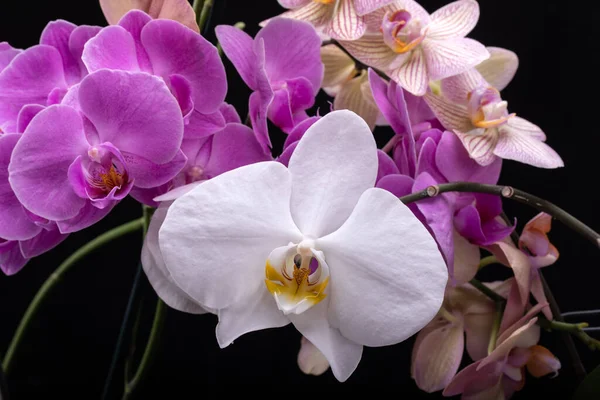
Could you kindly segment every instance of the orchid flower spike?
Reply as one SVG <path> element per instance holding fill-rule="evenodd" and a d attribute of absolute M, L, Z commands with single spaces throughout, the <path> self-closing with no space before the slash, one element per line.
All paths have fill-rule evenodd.
<path fill-rule="evenodd" d="M 430 92 L 424 98 L 445 128 L 455 132 L 473 159 L 483 166 L 489 165 L 498 158 L 514 160 L 540 168 L 555 168 L 565 166 L 559 155 L 545 143 L 546 136 L 538 126 L 507 111 L 508 104 L 501 97 L 498 89 L 491 86 L 477 70 L 473 69 L 462 74 L 443 80 L 441 86 L 443 94 L 437 95 Z"/>
<path fill-rule="evenodd" d="M 416 333 L 434 317 L 441 306 L 448 277 L 446 266 L 434 239 L 408 208 L 389 192 L 374 187 L 378 165 L 376 144 L 367 124 L 353 112 L 343 110 L 329 113 L 311 126 L 299 141 L 287 167 L 278 162 L 261 162 L 229 171 L 201 184 L 173 202 L 159 231 L 159 246 L 169 275 L 178 287 L 202 308 L 216 311 L 219 319 L 216 334 L 220 347 L 225 347 L 247 332 L 292 324 L 326 357 L 337 380 L 346 381 L 361 360 L 363 346 L 385 346 L 401 342 Z"/>
<path fill-rule="evenodd" d="M 401 0 L 367 15 L 367 32 L 358 40 L 340 42 L 352 55 L 365 64 L 380 69 L 405 89 L 414 95 L 421 96 L 425 94 L 430 81 L 440 80 L 469 70 L 488 58 L 490 54 L 483 45 L 476 41 L 465 37 L 475 26 L 479 17 L 479 6 L 475 0 L 459 0 L 440 8 L 431 15 L 413 0 Z"/>
<path fill-rule="evenodd" d="M 388 4 L 395 0 L 278 0 L 283 7 L 293 9 L 280 15 L 283 17 L 297 19 L 312 23 L 319 31 L 326 36 L 341 40 L 355 40 L 360 38 L 365 32 L 367 27 L 366 20 L 366 15 L 375 10 Z"/>

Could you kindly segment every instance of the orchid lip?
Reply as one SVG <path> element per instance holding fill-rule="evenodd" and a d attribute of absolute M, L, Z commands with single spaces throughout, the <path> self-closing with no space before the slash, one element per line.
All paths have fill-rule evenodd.
<path fill-rule="evenodd" d="M 473 120 L 473 125 L 477 127 L 478 128 L 486 128 L 484 129 L 492 128 L 505 124 L 509 119 L 516 116 L 516 113 L 513 113 L 509 115 L 508 116 L 496 119 L 490 120 Z"/>
<path fill-rule="evenodd" d="M 423 28 L 421 22 L 418 18 L 413 18 L 409 12 L 405 10 L 399 10 L 392 13 L 386 13 L 383 19 L 381 30 L 384 37 L 384 41 L 395 53 L 402 54 L 407 53 L 413 50 L 425 39 L 427 31 L 427 27 Z"/>

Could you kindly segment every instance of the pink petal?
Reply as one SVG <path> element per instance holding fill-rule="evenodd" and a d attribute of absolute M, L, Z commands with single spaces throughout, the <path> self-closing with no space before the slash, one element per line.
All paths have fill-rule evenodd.
<path fill-rule="evenodd" d="M 86 228 L 93 225 L 108 215 L 117 202 L 115 201 L 108 205 L 104 208 L 100 209 L 92 205 L 91 202 L 87 202 L 80 210 L 78 214 L 74 217 L 63 221 L 57 221 L 58 227 L 61 233 L 65 234 L 75 232 Z"/>
<path fill-rule="evenodd" d="M 31 239 L 19 242 L 19 246 L 24 257 L 27 258 L 31 258 L 36 257 L 50 250 L 55 247 L 67 238 L 68 234 L 64 234 L 59 231 L 55 225 L 47 229 L 42 229 L 40 233 Z"/>
<path fill-rule="evenodd" d="M 487 49 L 490 54 L 490 58 L 484 61 L 475 67 L 477 70 L 488 83 L 500 91 L 504 89 L 510 82 L 513 78 L 518 68 L 519 62 L 518 56 L 512 51 L 496 47 L 487 47 Z"/>
<path fill-rule="evenodd" d="M 153 19 L 142 11 L 132 10 L 125 15 L 119 22 L 119 26 L 120 26 L 127 30 L 134 40 L 136 51 L 137 60 L 141 70 L 145 72 L 152 73 L 152 67 L 147 53 L 141 41 L 141 35 L 143 28 Z"/>
<path fill-rule="evenodd" d="M 476 69 L 471 69 L 463 73 L 446 78 L 441 81 L 441 89 L 443 94 L 448 100 L 462 104 L 467 104 L 469 92 L 481 86 L 487 86 L 487 83 Z"/>
<path fill-rule="evenodd" d="M 320 27 L 331 19 L 334 7 L 331 5 L 314 1 L 310 1 L 306 5 L 284 13 L 279 16 L 282 17 L 304 21 L 310 23 L 316 27 Z"/>
<path fill-rule="evenodd" d="M 391 50 L 384 42 L 381 34 L 366 34 L 358 40 L 348 41 L 340 41 L 339 43 L 354 57 L 365 64 L 373 67 L 387 70 L 392 63 L 396 64 L 398 58 L 405 58 L 409 56 L 405 55 L 399 55 Z"/>
<path fill-rule="evenodd" d="M 347 40 L 349 41 L 359 39 L 365 32 L 367 27 L 363 17 L 359 16 L 354 5 L 354 0 L 339 0 L 331 20 L 325 29 L 325 33 L 337 40 Z"/>
<path fill-rule="evenodd" d="M 415 380 L 418 387 L 426 392 L 430 393 L 444 389 L 450 382 L 456 374 L 461 363 L 464 347 L 464 341 L 463 326 L 461 322 L 454 325 L 450 324 L 445 324 L 438 328 L 430 332 L 426 332 L 426 336 L 418 342 L 418 347 L 413 348 L 414 360 L 412 371 L 412 375 Z M 418 334 L 421 335 L 423 331 Z"/>
<path fill-rule="evenodd" d="M 4 42 L 0 42 L 0 72 L 7 66 L 8 66 L 13 59 L 22 52 L 22 50 L 11 47 L 8 43 Z"/>
<path fill-rule="evenodd" d="M 485 167 L 491 164 L 496 160 L 495 149 L 499 140 L 499 131 L 495 128 L 486 129 L 478 128 L 466 133 L 455 131 L 455 133 L 462 142 L 469 154 L 471 158 L 475 160 L 478 164 Z"/>
<path fill-rule="evenodd" d="M 19 245 L 19 241 L 5 241 L 4 239 L 0 239 L 0 268 L 4 274 L 8 276 L 16 274 L 18 272 L 26 265 L 29 260 L 23 256 L 20 250 Z"/>
<path fill-rule="evenodd" d="M 512 331 L 511 335 L 505 338 L 501 336 L 498 339 L 497 346 L 491 354 L 482 360 L 477 369 L 481 369 L 490 364 L 504 359 L 510 352 L 513 348 L 528 348 L 534 345 L 539 341 L 540 333 L 540 328 L 537 324 L 536 326 L 537 318 L 535 317 L 528 320 L 529 321 L 513 331 Z"/>
<path fill-rule="evenodd" d="M 459 285 L 467 282 L 474 278 L 478 270 L 480 259 L 480 251 L 478 246 L 472 244 L 455 230 L 453 231 L 454 254 L 454 272 L 453 276 L 457 285 Z"/>
<path fill-rule="evenodd" d="M 354 0 L 354 5 L 356 9 L 357 14 L 362 16 L 370 13 L 382 7 L 394 2 L 394 0 Z"/>
<path fill-rule="evenodd" d="M 493 152 L 497 156 L 506 159 L 510 159 L 541 168 L 547 168 L 551 169 L 565 166 L 559 155 L 549 146 L 539 139 L 539 133 L 521 129 L 523 124 L 519 116 L 508 119 L 507 123 L 499 128 L 500 133 L 498 142 Z"/>
<path fill-rule="evenodd" d="M 69 48 L 69 40 L 72 33 L 77 26 L 64 20 L 57 20 L 47 24 L 41 35 L 40 44 L 49 45 L 56 48 L 61 55 L 64 71 L 66 81 L 69 86 L 79 82 L 82 76 L 78 61 L 73 55 Z"/>
<path fill-rule="evenodd" d="M 81 78 L 86 75 L 87 75 L 88 71 L 83 61 L 82 60 L 82 56 L 84 49 L 85 44 L 92 38 L 96 36 L 100 32 L 102 28 L 97 26 L 89 26 L 83 25 L 76 28 L 75 29 L 70 36 L 68 46 L 69 44 L 69 49 L 74 58 L 76 59 L 80 70 Z"/>
<path fill-rule="evenodd" d="M 488 348 L 495 315 L 495 311 L 490 311 L 492 312 L 477 314 L 469 314 L 464 316 L 464 320 L 466 336 L 466 343 L 467 351 L 472 360 L 476 361 L 485 358 L 488 354 Z"/>
<path fill-rule="evenodd" d="M 460 0 L 449 4 L 435 11 L 431 16 L 431 22 L 429 26 L 428 37 L 440 40 L 466 36 L 475 26 L 479 18 L 479 4 L 474 0 Z"/>
<path fill-rule="evenodd" d="M 297 8 L 305 5 L 310 2 L 312 1 L 310 0 L 278 0 L 278 2 L 282 7 L 290 9 Z"/>
<path fill-rule="evenodd" d="M 135 42 L 131 34 L 127 30 L 120 26 L 116 25 L 105 28 L 93 38 L 89 40 L 83 50 L 82 59 L 87 69 L 91 72 L 106 68 L 110 69 L 130 71 L 138 71 L 140 70 L 136 54 L 136 49 Z"/>
<path fill-rule="evenodd" d="M 168 182 L 176 176 L 184 167 L 188 161 L 185 155 L 180 150 L 172 160 L 166 163 L 161 164 L 157 164 L 134 154 L 123 152 L 122 154 L 125 160 L 127 169 L 134 181 L 134 186 L 141 188 L 150 188 L 159 186 Z"/>
<path fill-rule="evenodd" d="M 415 95 L 420 96 L 424 95 L 427 91 L 430 78 L 426 64 L 426 56 L 421 50 L 415 50 L 408 60 L 399 68 L 390 72 L 390 77 L 398 83 L 402 88 Z"/>
<path fill-rule="evenodd" d="M 253 51 L 253 38 L 240 29 L 232 26 L 224 25 L 220 25 L 215 28 L 215 33 L 220 44 L 226 56 L 232 63 L 244 81 L 251 89 L 256 90 L 257 85 L 256 78 L 257 62 L 255 53 Z"/>
<path fill-rule="evenodd" d="M 522 305 L 525 305 L 529 297 L 531 273 L 531 265 L 529 259 L 526 254 L 525 254 L 511 243 L 507 241 L 502 241 L 490 246 L 490 249 L 500 262 L 512 268 L 517 282 L 522 303 Z"/>
<path fill-rule="evenodd" d="M 469 365 L 459 372 L 453 379 L 450 383 L 444 390 L 442 394 L 446 397 L 457 395 L 462 393 L 469 389 L 470 385 L 471 387 L 485 371 L 480 372 L 478 371 L 480 363 L 480 360 L 474 363 Z M 486 370 L 490 370 L 489 366 Z M 500 378 L 498 374 L 498 379 Z"/>
<path fill-rule="evenodd" d="M 133 9 L 139 9 L 145 12 L 153 18 L 171 19 L 181 23 L 194 31 L 199 32 L 195 14 L 188 0 L 100 0 L 100 4 L 103 12 L 109 24 L 115 24 L 129 11 Z"/>
<path fill-rule="evenodd" d="M 466 107 L 461 104 L 457 104 L 456 102 L 452 102 L 440 95 L 436 95 L 432 93 L 428 93 L 423 97 L 432 110 L 435 115 L 446 129 L 451 130 L 456 130 L 462 132 L 470 132 L 474 127 L 472 124 Z"/>
<path fill-rule="evenodd" d="M 479 64 L 490 56 L 489 53 L 482 44 L 472 39 L 466 38 L 460 38 L 441 40 L 435 40 L 426 38 L 421 44 L 424 53 L 430 80 L 439 80 L 465 72 L 470 69 Z"/>

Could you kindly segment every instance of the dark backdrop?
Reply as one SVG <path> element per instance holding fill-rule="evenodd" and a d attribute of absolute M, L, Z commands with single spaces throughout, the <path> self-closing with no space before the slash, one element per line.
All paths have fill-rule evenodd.
<path fill-rule="evenodd" d="M 597 54 L 600 37 L 598 15 L 591 2 L 554 0 L 481 0 L 481 20 L 471 35 L 485 44 L 513 49 L 520 58 L 520 68 L 514 80 L 504 93 L 512 111 L 540 125 L 548 135 L 548 142 L 564 159 L 566 167 L 550 171 L 505 161 L 501 181 L 552 201 L 588 223 L 592 228 L 599 229 L 597 184 L 599 135 L 597 129 L 599 83 L 596 72 L 600 65 Z M 108 246 L 89 257 L 68 274 L 37 316 L 8 378 L 12 399 L 71 397 L 95 399 L 100 395 L 137 265 L 142 238 L 134 235 Z M 138 398 L 146 398 L 175 393 L 192 397 L 207 397 L 206 384 L 248 383 L 292 385 L 288 390 L 311 389 L 305 385 L 337 382 L 329 371 L 320 377 L 305 377 L 295 365 L 300 336 L 292 327 L 247 334 L 225 350 L 219 349 L 214 336 L 216 316 L 193 316 L 169 310 L 160 349 Z M 76 233 L 53 251 L 34 260 L 14 277 L 0 276 L 0 353 L 4 352 L 23 312 L 41 284 L 66 257 L 80 246 L 106 230 L 140 215 L 140 206 L 131 200 L 126 200 L 119 205 L 110 216 L 92 228 Z M 563 311 L 599 308 L 597 248 L 556 222 L 550 237 L 561 253 L 559 261 L 544 272 Z M 36 1 L 1 2 L 0 40 L 21 48 L 36 44 L 43 28 L 49 20 L 65 19 L 78 24 L 105 24 L 100 8 L 94 0 L 71 2 L 56 0 L 40 2 Z M 411 339 L 396 346 L 365 349 L 363 359 L 348 383 L 389 384 L 401 385 L 394 391 L 405 398 L 442 398 L 439 394 L 429 396 L 419 392 L 409 375 Z M 255 34 L 258 29 L 257 23 L 282 11 L 275 0 L 218 0 L 211 24 L 228 24 L 245 20 L 248 32 Z M 542 341 L 564 362 L 561 374 L 557 379 L 527 379 L 526 387 L 516 398 L 530 398 L 532 394 L 553 394 L 557 398 L 567 398 L 576 381 L 565 347 L 554 335 L 543 333 Z M 241 116 L 246 113 L 248 91 L 230 64 L 226 63 L 230 87 L 227 100 L 237 106 Z M 142 287 L 144 312 L 140 327 L 142 344 L 150 325 L 154 296 L 145 281 Z M 520 227 L 536 213 L 523 205 L 505 202 L 506 213 L 517 217 Z M 576 343 L 587 368 L 591 369 L 600 362 L 600 356 Z M 118 368 L 112 398 L 119 398 L 122 387 L 122 370 Z M 431 12 L 446 2 L 442 0 L 422 0 L 421 4 Z M 207 37 L 214 42 L 212 31 Z"/>

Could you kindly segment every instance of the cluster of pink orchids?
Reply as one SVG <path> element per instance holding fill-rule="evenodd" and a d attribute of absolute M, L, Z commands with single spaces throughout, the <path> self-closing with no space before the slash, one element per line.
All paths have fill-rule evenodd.
<path fill-rule="evenodd" d="M 337 379 L 344 382 L 358 366 L 364 347 L 396 344 L 416 334 L 411 373 L 421 390 L 470 399 L 507 399 L 524 385 L 526 370 L 535 377 L 558 373 L 560 361 L 540 344 L 540 320 L 553 321 L 538 269 L 554 263 L 560 254 L 548 239 L 552 216 L 542 212 L 527 223 L 517 242 L 510 238 L 516 228 L 503 217 L 501 198 L 492 194 L 448 192 L 405 205 L 399 197 L 454 182 L 496 185 L 504 159 L 544 168 L 563 167 L 562 159 L 548 146 L 542 129 L 510 112 L 500 94 L 517 71 L 518 58 L 512 51 L 483 45 L 467 36 L 480 18 L 476 0 L 458 0 L 430 13 L 413 0 L 278 0 L 288 11 L 264 21 L 254 39 L 236 26 L 216 26 L 219 49 L 200 35 L 194 8 L 185 0 L 100 0 L 109 27 L 77 26 L 61 19 L 47 24 L 38 44 L 22 51 L 0 42 L 0 267 L 7 276 L 17 273 L 30 259 L 55 247 L 71 233 L 87 228 L 105 217 L 127 195 L 154 209 L 141 257 L 145 273 L 160 298 L 170 307 L 189 313 L 218 314 L 217 340 L 223 348 L 245 333 L 292 323 L 303 336 L 297 362 L 306 374 L 321 374 L 330 368 Z M 245 119 L 226 101 L 227 81 L 221 51 L 251 90 Z M 515 275 L 504 281 L 483 283 L 473 280 L 479 269 L 494 263 L 509 267 Z M 374 142 L 382 126 L 390 126 L 396 135 L 380 150 Z M 273 154 L 270 130 L 286 134 L 282 154 Z M 333 98 L 330 109 L 313 110 L 320 89 Z M 459 371 L 464 356 L 473 362 Z"/>

